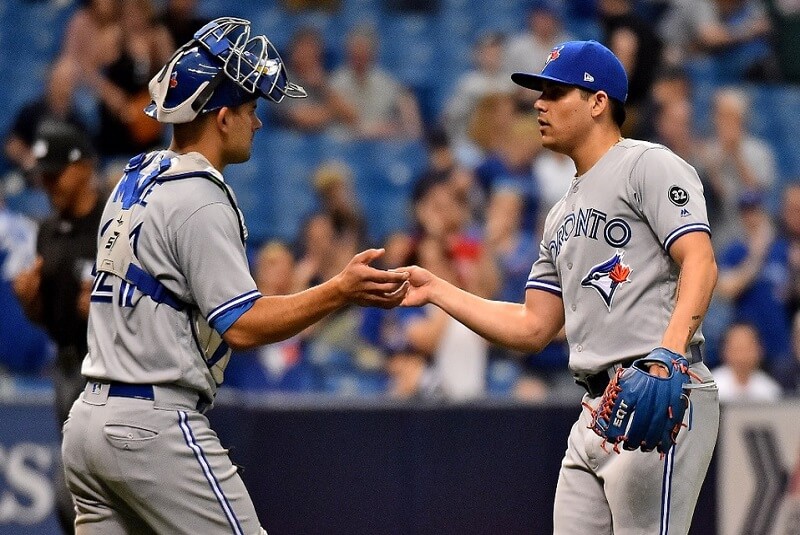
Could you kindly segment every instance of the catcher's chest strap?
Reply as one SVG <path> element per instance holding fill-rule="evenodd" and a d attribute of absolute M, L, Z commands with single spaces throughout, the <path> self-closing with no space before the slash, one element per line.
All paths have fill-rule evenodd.
<path fill-rule="evenodd" d="M 630 366 L 636 358 L 617 363 L 610 367 L 595 374 L 575 377 L 575 383 L 585 388 L 590 397 L 594 398 L 602 395 L 611 379 L 619 368 Z M 686 357 L 690 365 L 703 361 L 703 356 L 702 343 L 692 344 L 689 348 L 689 355 Z"/>

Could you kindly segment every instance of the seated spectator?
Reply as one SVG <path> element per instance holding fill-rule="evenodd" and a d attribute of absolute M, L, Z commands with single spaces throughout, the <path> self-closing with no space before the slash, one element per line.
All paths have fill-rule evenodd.
<path fill-rule="evenodd" d="M 786 240 L 776 236 L 774 225 L 769 215 L 763 207 L 761 195 L 756 192 L 742 195 L 739 204 L 744 225 L 744 235 L 735 239 L 718 254 L 719 276 L 716 293 L 732 302 L 734 319 L 752 324 L 757 329 L 766 351 L 765 364 L 770 371 L 788 358 L 790 351 L 790 335 L 787 308 L 788 265 Z"/>
<path fill-rule="evenodd" d="M 782 198 L 781 212 L 782 234 L 787 243 L 788 251 L 789 287 L 789 312 L 793 318 L 800 309 L 800 181 L 795 181 L 786 185 L 783 191 Z"/>
<path fill-rule="evenodd" d="M 51 66 L 44 93 L 35 100 L 24 105 L 15 116 L 4 146 L 6 158 L 24 175 L 29 176 L 35 165 L 36 159 L 32 151 L 35 135 L 41 124 L 47 120 L 58 120 L 67 122 L 84 131 L 86 127 L 74 105 L 74 93 L 78 75 L 77 65 L 71 59 L 61 58 Z"/>
<path fill-rule="evenodd" d="M 419 139 L 422 133 L 422 123 L 419 108 L 413 93 L 406 88 L 389 73 L 376 64 L 377 36 L 369 27 L 357 27 L 348 34 L 346 48 L 346 63 L 332 74 L 331 87 L 348 106 L 346 116 L 355 118 L 345 129 L 344 134 L 361 139 L 395 138 L 400 139 Z"/>
<path fill-rule="evenodd" d="M 277 121 L 283 126 L 305 132 L 320 132 L 337 123 L 348 125 L 355 124 L 358 120 L 357 110 L 344 98 L 331 88 L 331 76 L 324 63 L 324 44 L 322 35 L 315 28 L 303 27 L 295 32 L 288 47 L 287 67 L 294 81 L 306 90 L 308 97 L 301 99 L 286 99 L 274 111 Z"/>
<path fill-rule="evenodd" d="M 481 99 L 490 94 L 498 94 L 513 95 L 515 88 L 509 73 L 504 67 L 504 41 L 502 35 L 495 33 L 487 33 L 479 38 L 474 46 L 473 55 L 474 68 L 464 74 L 456 81 L 454 91 L 445 104 L 442 122 L 447 130 L 449 137 L 457 144 L 463 143 L 468 133 L 470 119 Z"/>
<path fill-rule="evenodd" d="M 750 104 L 746 95 L 740 90 L 729 88 L 721 88 L 714 93 L 714 133 L 712 138 L 706 142 L 702 152 L 702 165 L 708 173 L 708 182 L 714 198 L 718 199 L 720 208 L 712 238 L 716 250 L 721 250 L 733 238 L 741 235 L 743 229 L 736 204 L 743 191 L 767 192 L 777 180 L 777 174 L 774 152 L 767 142 L 757 138 L 748 132 L 746 114 Z"/>
<path fill-rule="evenodd" d="M 498 268 L 477 230 L 470 225 L 468 204 L 448 180 L 431 180 L 419 184 L 414 194 L 415 218 L 418 224 L 417 243 L 415 253 L 416 263 L 459 286 L 479 295 L 489 297 L 497 292 L 499 281 Z M 486 372 L 488 353 L 488 343 L 435 307 L 424 307 L 424 315 L 410 320 L 407 325 L 408 344 L 415 350 L 432 355 L 433 365 L 441 382 L 443 392 L 448 399 L 464 399 L 484 395 L 486 387 Z"/>
<path fill-rule="evenodd" d="M 196 14 L 197 0 L 167 0 L 166 5 L 158 18 L 158 22 L 166 28 L 170 35 L 173 43 L 177 46 L 187 43 L 192 39 L 196 31 L 201 28 L 211 20 Z"/>
<path fill-rule="evenodd" d="M 503 93 L 492 93 L 482 97 L 478 102 L 469 120 L 466 139 L 460 140 L 452 139 L 454 154 L 458 163 L 468 169 L 473 170 L 481 164 L 486 156 L 493 151 L 498 150 L 509 128 L 518 115 L 515 101 L 511 95 Z"/>
<path fill-rule="evenodd" d="M 313 389 L 314 383 L 311 370 L 304 358 L 304 342 L 303 335 L 299 334 L 283 341 L 265 346 L 251 351 L 237 352 L 233 355 L 225 371 L 225 384 L 241 390 L 256 391 L 307 391 Z M 295 260 L 291 249 L 284 243 L 277 241 L 269 241 L 257 253 L 254 269 L 254 277 L 258 290 L 264 295 L 286 295 L 303 290 L 295 274 Z"/>
<path fill-rule="evenodd" d="M 352 171 L 348 165 L 340 161 L 332 161 L 321 164 L 314 172 L 313 179 L 314 187 L 320 202 L 322 211 L 329 215 L 332 220 L 337 239 L 344 242 L 348 250 L 352 249 L 361 250 L 361 246 L 366 243 L 366 224 L 354 192 Z"/>
<path fill-rule="evenodd" d="M 788 2 L 784 0 L 765 0 L 764 3 L 768 9 L 773 30 L 772 38 L 779 65 L 781 77 L 784 81 L 794 84 L 800 84 L 800 58 L 796 52 L 800 47 L 800 2 Z"/>
<path fill-rule="evenodd" d="M 444 397 L 441 383 L 437 374 L 430 364 L 428 356 L 423 353 L 412 348 L 403 348 L 389 352 L 386 366 L 390 379 L 388 395 L 393 398 L 400 399 L 438 400 Z"/>
<path fill-rule="evenodd" d="M 96 143 L 99 154 L 106 160 L 115 158 L 126 159 L 134 155 L 151 149 L 162 143 L 162 128 L 159 123 L 144 114 L 143 110 L 150 102 L 148 82 L 168 60 L 175 47 L 167 29 L 156 21 L 154 8 L 150 0 L 124 0 L 121 5 L 120 38 L 108 54 L 108 60 L 95 78 L 94 86 L 100 102 L 99 127 Z"/>
<path fill-rule="evenodd" d="M 563 29 L 559 4 L 553 0 L 537 0 L 529 9 L 526 20 L 527 25 L 524 31 L 508 39 L 505 49 L 505 71 L 509 73 L 518 72 L 532 72 L 540 70 L 553 47 L 561 43 L 574 40 L 573 36 Z"/>
<path fill-rule="evenodd" d="M 509 129 L 498 133 L 497 146 L 475 170 L 475 175 L 486 196 L 490 196 L 497 188 L 515 189 L 522 195 L 525 202 L 521 223 L 523 229 L 531 234 L 535 229 L 538 221 L 539 193 L 533 171 L 534 161 L 542 150 L 541 137 L 538 124 L 532 117 L 517 116 L 512 122 Z"/>
<path fill-rule="evenodd" d="M 733 323 L 723 337 L 722 352 L 723 364 L 712 371 L 719 390 L 720 402 L 765 402 L 778 400 L 781 395 L 781 387 L 777 382 L 760 368 L 764 355 L 764 350 L 757 329 L 748 323 Z"/>
<path fill-rule="evenodd" d="M 604 41 L 620 60 L 628 76 L 629 88 L 625 106 L 627 117 L 622 129 L 622 136 L 640 137 L 644 120 L 641 108 L 646 99 L 658 68 L 661 55 L 661 42 L 653 27 L 635 11 L 633 0 L 600 0 L 598 4 L 601 24 L 604 32 Z"/>
<path fill-rule="evenodd" d="M 114 61 L 118 50 L 122 32 L 120 21 L 121 17 L 121 0 L 82 0 L 81 6 L 73 15 L 68 22 L 61 51 L 62 56 L 78 64 L 81 79 L 97 92 L 100 88 L 101 78 L 101 72 L 104 67 Z"/>
<path fill-rule="evenodd" d="M 762 3 L 755 0 L 712 0 L 708 1 L 680 0 L 675 2 L 660 24 L 660 34 L 667 44 L 665 60 L 672 65 L 679 65 L 697 53 L 707 53 L 716 63 L 724 82 L 775 80 L 779 75 L 776 58 L 768 40 L 772 30 L 768 15 Z"/>

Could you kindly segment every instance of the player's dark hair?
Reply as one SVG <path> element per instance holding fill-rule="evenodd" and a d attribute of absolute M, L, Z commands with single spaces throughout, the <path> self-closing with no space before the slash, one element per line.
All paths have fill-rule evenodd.
<path fill-rule="evenodd" d="M 626 111 L 623 103 L 616 99 L 609 97 L 609 106 L 611 110 L 612 119 L 617 126 L 621 128 L 626 119 Z M 593 92 L 582 88 L 578 88 L 582 98 L 586 100 L 595 93 Z"/>

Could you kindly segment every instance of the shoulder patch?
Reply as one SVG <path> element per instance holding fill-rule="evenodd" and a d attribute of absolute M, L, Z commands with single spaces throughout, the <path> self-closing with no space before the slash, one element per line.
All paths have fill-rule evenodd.
<path fill-rule="evenodd" d="M 685 206 L 689 201 L 689 196 L 688 192 L 684 189 L 674 184 L 669 190 L 668 195 L 670 200 L 674 205 L 679 206 Z"/>

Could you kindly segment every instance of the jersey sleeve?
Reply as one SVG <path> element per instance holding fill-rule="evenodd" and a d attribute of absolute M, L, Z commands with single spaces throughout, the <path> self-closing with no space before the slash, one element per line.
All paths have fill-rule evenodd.
<path fill-rule="evenodd" d="M 198 208 L 179 228 L 177 234 L 177 245 L 178 261 L 200 312 L 218 333 L 223 334 L 261 295 L 250 272 L 244 246 L 241 240 L 238 219 L 232 207 L 225 203 L 217 202 Z"/>
<path fill-rule="evenodd" d="M 679 238 L 687 233 L 700 231 L 710 234 L 711 230 L 709 226 L 702 184 L 694 168 L 666 148 L 657 147 L 646 150 L 633 167 L 629 182 L 629 194 L 632 205 L 648 223 L 658 238 L 664 250 L 668 252 L 673 243 Z"/>
<path fill-rule="evenodd" d="M 526 290 L 531 289 L 536 289 L 546 291 L 560 297 L 562 296 L 562 292 L 556 269 L 548 244 L 543 240 L 540 244 L 540 250 L 538 259 L 534 262 L 526 284 Z"/>

